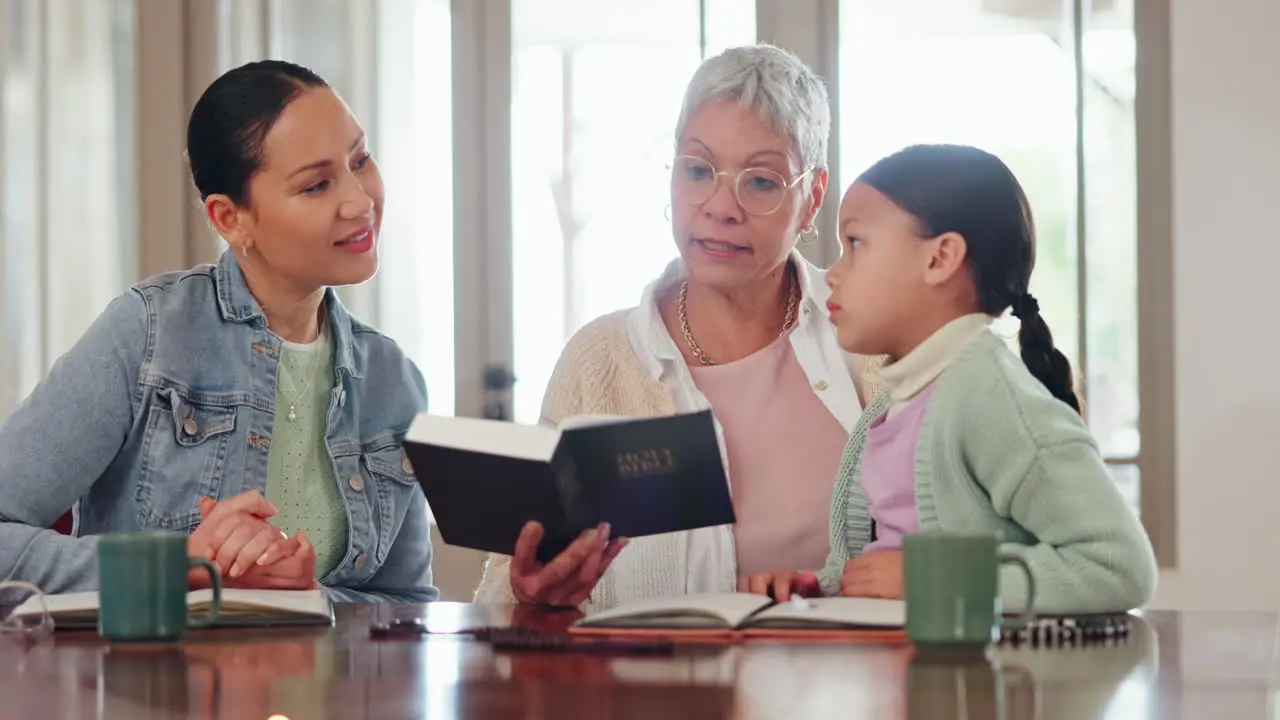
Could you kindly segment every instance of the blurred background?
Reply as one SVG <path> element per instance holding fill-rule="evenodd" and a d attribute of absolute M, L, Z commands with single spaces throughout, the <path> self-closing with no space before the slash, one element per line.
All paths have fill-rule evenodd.
<path fill-rule="evenodd" d="M 1275 351 L 1274 333 L 1231 333 L 1229 319 L 1277 251 L 1257 248 L 1247 220 L 1269 209 L 1257 193 L 1280 158 L 1280 92 L 1269 71 L 1280 59 L 1260 28 L 1280 26 L 1276 0 L 291 0 L 0 0 L 0 415 L 11 410 L 114 296 L 145 275 L 215 260 L 223 245 L 204 222 L 182 158 L 186 113 L 207 84 L 222 71 L 251 60 L 274 56 L 311 66 L 343 95 L 366 127 L 388 187 L 380 273 L 370 284 L 341 291 L 354 312 L 398 340 L 425 372 L 433 412 L 535 422 L 546 382 L 565 340 L 588 320 L 631 305 L 676 253 L 664 213 L 674 128 L 685 83 L 702 59 L 734 45 L 766 40 L 795 52 L 829 82 L 835 120 L 830 155 L 832 199 L 822 213 L 819 241 L 802 248 L 819 265 L 836 259 L 834 213 L 843 188 L 872 161 L 908 143 L 942 141 L 976 144 L 1003 156 L 1026 186 L 1038 221 L 1039 247 L 1034 289 L 1058 342 L 1079 371 L 1091 425 L 1118 483 L 1141 512 L 1170 576 L 1161 602 L 1224 604 L 1196 588 L 1235 577 L 1190 537 L 1239 536 L 1233 511 L 1212 487 L 1219 475 L 1237 478 L 1236 492 L 1254 491 L 1266 441 L 1246 429 L 1278 407 L 1265 375 L 1226 371 L 1230 358 Z M 477 559 L 448 550 L 440 567 L 447 596 L 464 596 Z M 1280 602 L 1280 580 L 1241 603 Z"/>

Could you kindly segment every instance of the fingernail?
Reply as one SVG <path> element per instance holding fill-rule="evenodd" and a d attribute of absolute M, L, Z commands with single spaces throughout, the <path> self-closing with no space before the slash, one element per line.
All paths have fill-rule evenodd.
<path fill-rule="evenodd" d="M 605 522 L 601 524 L 599 532 L 601 539 L 608 539 L 611 531 L 611 526 L 609 522 Z"/>
<path fill-rule="evenodd" d="M 230 577 L 235 578 L 241 574 L 241 570 L 239 564 L 232 566 L 230 573 Z"/>

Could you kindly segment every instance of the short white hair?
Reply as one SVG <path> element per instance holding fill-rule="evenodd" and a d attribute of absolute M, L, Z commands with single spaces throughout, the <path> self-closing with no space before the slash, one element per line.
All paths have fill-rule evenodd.
<path fill-rule="evenodd" d="M 767 43 L 732 48 L 704 61 L 694 74 L 687 87 L 676 130 L 676 144 L 681 144 L 689 118 L 707 101 L 737 101 L 742 107 L 756 109 L 774 131 L 791 139 L 796 145 L 804 170 L 826 168 L 831 116 L 828 93 L 823 81 L 794 54 Z"/>

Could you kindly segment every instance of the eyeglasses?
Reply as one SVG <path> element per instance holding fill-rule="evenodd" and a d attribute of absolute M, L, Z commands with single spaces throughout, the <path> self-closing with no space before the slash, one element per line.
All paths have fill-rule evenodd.
<path fill-rule="evenodd" d="M 27 641 L 38 640 L 53 634 L 55 624 L 53 618 L 49 611 L 47 597 L 38 586 L 24 581 L 0 581 L 0 589 L 19 589 L 35 594 L 39 599 L 40 612 L 20 615 L 16 612 L 21 606 L 0 623 L 0 636 L 11 635 Z"/>
<path fill-rule="evenodd" d="M 772 169 L 755 167 L 741 170 L 733 179 L 733 192 L 739 204 L 745 212 L 757 216 L 767 216 L 777 211 L 784 202 L 787 192 L 809 174 L 809 169 L 790 180 Z M 692 156 L 682 155 L 676 157 L 671 166 L 672 173 L 673 195 L 690 204 L 699 205 L 706 203 L 718 191 L 721 177 L 733 175 L 727 171 L 717 171 L 713 165 L 704 159 Z"/>

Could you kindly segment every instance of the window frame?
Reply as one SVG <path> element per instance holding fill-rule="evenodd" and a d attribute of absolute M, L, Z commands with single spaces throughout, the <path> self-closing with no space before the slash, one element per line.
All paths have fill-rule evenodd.
<path fill-rule="evenodd" d="M 1139 468 L 1139 510 L 1161 569 L 1177 567 L 1177 509 L 1173 292 L 1172 166 L 1170 21 L 1168 2 L 1135 0 L 1136 72 L 1135 110 L 1137 186 L 1137 247 L 1138 381 L 1140 450 L 1136 457 L 1107 458 L 1108 466 L 1135 465 Z M 838 197 L 846 182 L 839 170 L 840 89 L 838 56 L 840 0 L 757 0 L 759 40 L 776 43 L 794 52 L 828 80 L 832 109 L 832 134 L 829 155 L 831 197 Z M 1077 369 L 1083 376 L 1087 368 L 1087 269 L 1085 201 L 1085 141 L 1083 130 L 1084 102 L 1076 102 L 1077 252 L 1078 325 L 1082 358 Z M 825 203 L 819 222 L 820 237 L 832 239 L 814 244 L 806 254 L 818 265 L 829 266 L 839 255 L 833 214 L 838 201 Z M 1076 94 L 1082 96 L 1082 19 L 1089 0 L 1071 0 L 1074 20 L 1073 49 L 1077 69 Z"/>
<path fill-rule="evenodd" d="M 485 367 L 513 365 L 511 237 L 512 233 L 511 142 L 512 42 L 510 0 L 452 0 L 454 195 L 455 368 L 456 415 L 481 416 L 494 395 L 484 388 Z M 1170 10 L 1168 2 L 1136 0 L 1134 11 L 1137 42 L 1136 89 L 1138 354 L 1141 450 L 1135 461 L 1141 471 L 1140 512 L 1162 568 L 1177 566 L 1175 383 L 1174 357 Z M 147 142 L 138 142 L 139 276 L 210 260 L 218 253 L 190 192 L 180 151 L 187 112 L 198 93 L 217 73 L 219 42 L 207 37 L 219 10 L 203 0 L 135 0 L 138 4 L 138 133 Z M 826 267 L 838 257 L 834 219 L 844 179 L 839 176 L 839 0 L 756 0 L 757 37 L 790 49 L 829 81 L 834 131 L 830 142 L 831 194 L 817 218 L 821 240 L 801 249 L 815 262 Z M 370 53 L 369 23 L 353 9 L 356 31 L 353 47 Z M 353 89 L 355 103 L 374 109 L 367 90 Z M 367 302 L 362 315 L 377 324 L 377 302 Z M 273 0 L 219 0 L 243 6 L 266 5 Z M 377 75 L 362 65 L 361 77 Z M 261 22 L 268 22 L 271 14 L 264 8 Z M 1084 0 L 1073 0 L 1078 15 Z"/>

